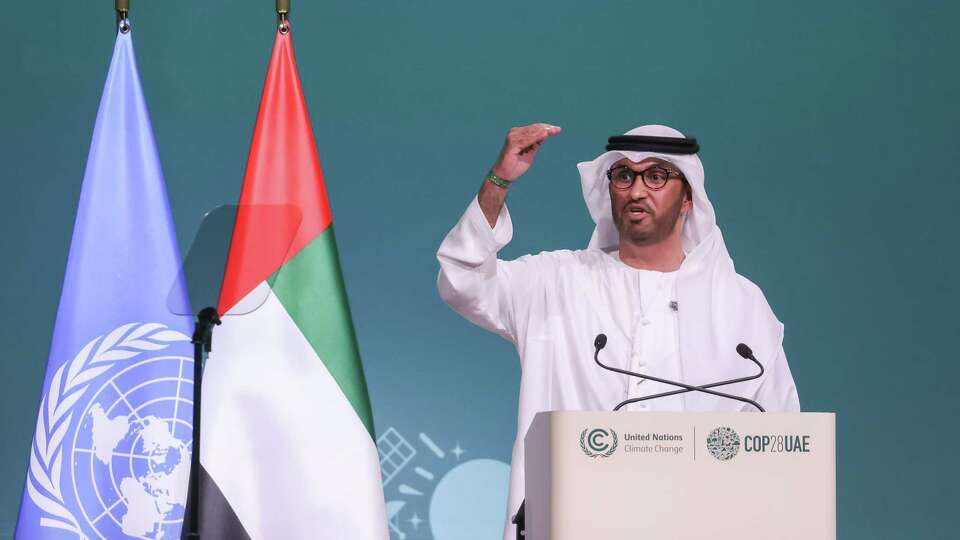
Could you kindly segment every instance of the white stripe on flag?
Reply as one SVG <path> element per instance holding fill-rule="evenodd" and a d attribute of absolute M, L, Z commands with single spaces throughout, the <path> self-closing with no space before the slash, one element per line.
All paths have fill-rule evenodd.
<path fill-rule="evenodd" d="M 388 539 L 378 456 L 375 443 L 334 379 L 272 291 L 267 292 L 265 303 L 253 313 L 225 318 L 213 335 L 213 350 L 204 373 L 201 461 L 253 539 Z M 265 282 L 249 294 L 264 297 Z"/>

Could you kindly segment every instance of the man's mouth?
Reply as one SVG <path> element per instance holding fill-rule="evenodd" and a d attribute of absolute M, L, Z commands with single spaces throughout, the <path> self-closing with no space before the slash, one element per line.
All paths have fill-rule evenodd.
<path fill-rule="evenodd" d="M 649 214 L 648 209 L 638 206 L 631 206 L 626 209 L 626 214 L 632 219 L 641 219 L 645 216 Z"/>

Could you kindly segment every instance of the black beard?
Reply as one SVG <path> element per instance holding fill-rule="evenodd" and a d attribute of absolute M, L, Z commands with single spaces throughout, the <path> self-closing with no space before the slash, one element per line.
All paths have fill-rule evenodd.
<path fill-rule="evenodd" d="M 622 214 L 613 216 L 619 232 L 621 239 L 625 239 L 630 243 L 636 245 L 653 245 L 663 241 L 671 235 L 679 224 L 682 217 L 681 211 L 684 200 L 682 195 L 676 203 L 655 214 L 648 214 L 647 220 L 652 222 L 653 227 L 641 231 L 633 229 L 627 216 Z"/>

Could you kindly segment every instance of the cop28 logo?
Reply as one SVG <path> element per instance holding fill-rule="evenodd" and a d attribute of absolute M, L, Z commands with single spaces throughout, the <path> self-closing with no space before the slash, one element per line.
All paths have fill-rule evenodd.
<path fill-rule="evenodd" d="M 596 428 L 592 429 L 588 428 L 582 431 L 580 438 L 580 444 L 581 448 L 586 455 L 592 458 L 600 457 L 605 458 L 610 457 L 616 449 L 618 444 L 618 438 L 617 433 L 612 429 Z"/>
<path fill-rule="evenodd" d="M 726 461 L 731 459 L 736 456 L 740 448 L 740 438 L 736 431 L 728 427 L 719 427 L 710 432 L 706 440 L 707 449 L 715 458 L 721 461 Z"/>

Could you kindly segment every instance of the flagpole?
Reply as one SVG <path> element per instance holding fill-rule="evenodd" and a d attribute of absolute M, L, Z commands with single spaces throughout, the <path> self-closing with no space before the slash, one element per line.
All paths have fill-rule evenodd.
<path fill-rule="evenodd" d="M 127 22 L 129 10 L 129 0 L 115 0 L 116 23 L 119 25 L 121 33 L 126 34 L 129 30 L 129 25 Z"/>
<path fill-rule="evenodd" d="M 282 34 L 286 34 L 289 32 L 288 17 L 290 9 L 291 0 L 276 0 L 276 10 L 278 18 L 278 31 Z"/>

